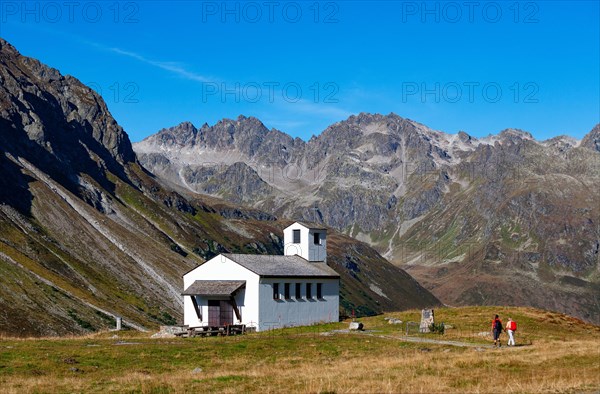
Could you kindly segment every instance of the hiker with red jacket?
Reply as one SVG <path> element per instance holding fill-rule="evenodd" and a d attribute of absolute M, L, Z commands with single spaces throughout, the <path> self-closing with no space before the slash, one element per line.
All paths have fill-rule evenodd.
<path fill-rule="evenodd" d="M 515 346 L 514 335 L 515 330 L 516 332 L 517 326 L 515 321 L 513 321 L 509 316 L 508 321 L 506 326 L 506 330 L 508 334 L 509 338 L 507 345 L 510 346 L 512 342 L 512 346 Z"/>
<path fill-rule="evenodd" d="M 503 328 L 501 320 L 500 320 L 498 315 L 494 315 L 496 316 L 492 322 L 492 330 L 494 341 L 494 346 L 502 347 L 499 338 Z"/>

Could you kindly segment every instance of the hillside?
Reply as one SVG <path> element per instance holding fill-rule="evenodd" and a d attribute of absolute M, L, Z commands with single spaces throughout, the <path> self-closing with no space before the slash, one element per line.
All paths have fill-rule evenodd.
<path fill-rule="evenodd" d="M 269 130 L 256 118 L 242 116 L 197 128 L 188 122 L 163 130 L 133 145 L 141 162 L 163 180 L 189 190 L 221 197 L 233 202 L 243 202 L 270 213 L 296 219 L 319 220 L 346 234 L 368 243 L 395 264 L 406 269 L 447 305 L 493 304 L 500 302 L 558 310 L 596 323 L 600 322 L 600 146 L 600 124 L 579 141 L 565 135 L 538 142 L 526 131 L 511 129 L 479 139 L 464 133 L 448 134 L 396 115 L 360 114 L 334 124 L 306 142 L 274 129 Z"/>
<path fill-rule="evenodd" d="M 22 56 L 6 41 L 0 40 L 0 243 L 0 332 L 13 336 L 81 334 L 115 325 L 115 316 L 122 316 L 126 325 L 140 330 L 180 321 L 182 316 L 181 275 L 207 259 L 223 251 L 247 253 L 282 253 L 282 230 L 289 221 L 277 220 L 273 215 L 206 197 L 178 192 L 161 183 L 139 164 L 126 133 L 113 118 L 101 97 L 71 76 L 64 76 L 34 59 Z M 342 306 L 364 314 L 438 304 L 438 300 L 403 271 L 389 263 L 368 246 L 342 235 L 331 234 L 330 264 L 341 274 Z"/>
<path fill-rule="evenodd" d="M 221 393 L 256 392 L 277 392 L 284 386 L 287 392 L 298 392 L 483 393 L 563 392 L 595 393 L 600 389 L 600 362 L 598 355 L 600 328 L 562 314 L 528 308 L 469 307 L 465 308 L 443 308 L 436 310 L 436 318 L 451 326 L 443 336 L 436 334 L 418 334 L 408 337 L 403 335 L 405 325 L 391 325 L 384 319 L 392 317 L 408 321 L 417 319 L 418 310 L 360 319 L 370 332 L 346 332 L 347 322 L 250 334 L 245 336 L 177 339 L 158 339 L 137 332 L 110 332 L 69 339 L 3 339 L 4 350 L 0 362 L 0 382 L 7 393 L 36 391 L 49 392 L 217 392 Z M 518 322 L 515 347 L 506 347 L 506 335 L 502 335 L 503 345 L 500 349 L 493 348 L 489 339 L 478 334 L 488 332 L 491 319 L 496 312 L 505 318 L 509 315 Z"/>

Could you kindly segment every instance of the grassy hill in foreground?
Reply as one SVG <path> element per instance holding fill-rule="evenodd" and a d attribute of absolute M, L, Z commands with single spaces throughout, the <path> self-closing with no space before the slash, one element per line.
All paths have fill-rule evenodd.
<path fill-rule="evenodd" d="M 340 323 L 251 334 L 242 337 L 174 339 L 154 339 L 137 332 L 104 333 L 69 339 L 5 339 L 0 342 L 0 383 L 7 392 L 138 392 L 151 393 L 174 392 L 291 392 L 506 392 L 597 392 L 600 388 L 600 328 L 562 314 L 528 308 L 464 307 L 436 309 L 436 319 L 454 326 L 443 335 L 423 334 L 410 337 L 424 342 L 409 342 L 403 335 L 403 325 L 389 325 L 384 317 L 395 317 L 407 321 L 418 319 L 419 311 L 401 312 L 361 319 L 368 331 L 355 333 L 335 332 L 346 328 L 348 323 Z M 505 319 L 509 313 L 519 324 L 516 347 L 491 348 L 489 339 L 476 334 L 489 330 L 491 317 L 496 313 Z M 455 345 L 431 343 L 431 340 L 451 340 Z"/>

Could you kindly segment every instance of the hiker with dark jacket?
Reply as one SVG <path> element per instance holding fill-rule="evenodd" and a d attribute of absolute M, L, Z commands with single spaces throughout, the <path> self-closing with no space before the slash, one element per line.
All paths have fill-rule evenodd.
<path fill-rule="evenodd" d="M 494 341 L 494 346 L 496 346 L 500 347 L 501 345 L 500 340 L 499 338 L 503 328 L 501 320 L 500 320 L 498 315 L 494 315 L 496 316 L 492 322 L 492 330 Z"/>

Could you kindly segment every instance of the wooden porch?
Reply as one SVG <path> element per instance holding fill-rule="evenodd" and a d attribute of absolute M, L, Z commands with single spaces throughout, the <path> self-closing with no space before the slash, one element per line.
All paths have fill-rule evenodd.
<path fill-rule="evenodd" d="M 174 334 L 180 337 L 194 337 L 201 336 L 199 337 L 212 336 L 223 336 L 242 335 L 246 333 L 246 324 L 233 325 L 235 324 L 230 324 L 228 325 L 217 325 L 198 327 L 187 327 L 187 330 L 176 334 Z"/>

